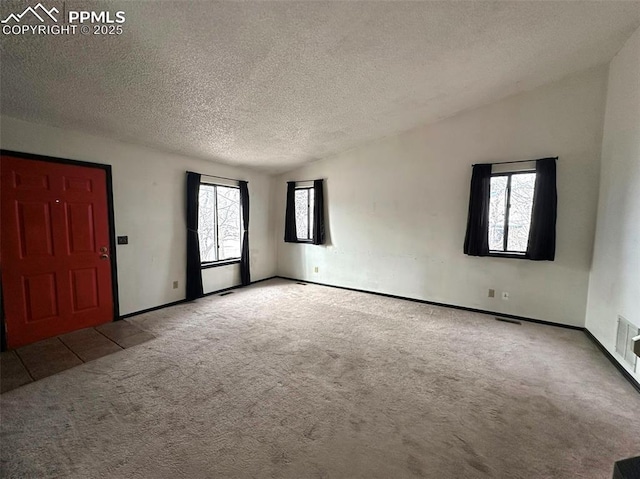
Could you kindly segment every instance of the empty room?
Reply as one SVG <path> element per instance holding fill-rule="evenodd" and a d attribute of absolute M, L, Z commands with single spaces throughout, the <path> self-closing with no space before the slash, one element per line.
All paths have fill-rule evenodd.
<path fill-rule="evenodd" d="M 229 478 L 640 479 L 640 12 L 640 1 L 165 1 L 3 0 L 0 6 L 0 344 L 0 476 L 8 478 Z"/>

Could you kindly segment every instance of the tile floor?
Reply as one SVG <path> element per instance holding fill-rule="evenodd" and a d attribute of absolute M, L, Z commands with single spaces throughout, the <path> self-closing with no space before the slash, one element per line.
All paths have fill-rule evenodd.
<path fill-rule="evenodd" d="M 124 320 L 105 324 L 94 328 L 88 328 L 76 331 L 56 337 L 43 340 L 11 351 L 7 351 L 0 354 L 0 392 L 3 393 L 34 381 L 44 378 L 89 361 L 108 355 L 153 339 L 153 335 Z"/>

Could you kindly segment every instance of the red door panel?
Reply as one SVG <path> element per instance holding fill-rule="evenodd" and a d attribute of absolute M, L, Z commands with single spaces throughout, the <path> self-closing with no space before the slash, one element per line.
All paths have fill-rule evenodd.
<path fill-rule="evenodd" d="M 46 273 L 37 275 L 23 276 L 23 285 L 25 297 L 25 319 L 28 323 L 50 318 L 55 318 L 58 314 L 57 287 L 55 273 Z"/>
<path fill-rule="evenodd" d="M 49 257 L 53 256 L 53 242 L 51 216 L 51 211 L 49 203 L 40 201 L 16 201 L 15 204 L 17 216 L 17 232 L 19 244 L 19 249 L 18 253 L 20 258 L 35 257 Z"/>
<path fill-rule="evenodd" d="M 1 249 L 2 284 L 4 296 L 8 347 L 13 348 L 42 339 L 78 329 L 104 323 L 113 320 L 113 309 L 106 182 L 106 174 L 103 169 L 22 159 L 3 155 L 1 159 L 1 212 L 2 218 Z"/>
<path fill-rule="evenodd" d="M 98 273 L 97 268 L 84 268 L 70 271 L 71 277 L 71 291 L 73 299 L 72 306 L 72 310 L 75 312 L 98 308 L 99 306 L 98 277 Z"/>

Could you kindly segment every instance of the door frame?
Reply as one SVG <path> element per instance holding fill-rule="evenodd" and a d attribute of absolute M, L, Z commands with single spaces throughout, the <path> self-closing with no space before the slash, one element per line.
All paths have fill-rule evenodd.
<path fill-rule="evenodd" d="M 112 171 L 111 165 L 40 155 L 15 151 L 4 149 L 0 149 L 0 155 L 5 155 L 27 160 L 32 160 L 101 169 L 105 171 L 106 179 L 107 206 L 108 216 L 109 242 L 109 247 L 111 259 L 111 264 L 113 312 L 113 321 L 117 321 L 121 319 L 119 312 L 119 303 L 118 286 L 117 265 L 115 223 L 115 218 L 113 202 Z M 7 349 L 5 322 L 4 302 L 0 299 L 0 345 L 2 352 Z M 0 271 L 0 298 L 2 291 L 2 276 Z"/>

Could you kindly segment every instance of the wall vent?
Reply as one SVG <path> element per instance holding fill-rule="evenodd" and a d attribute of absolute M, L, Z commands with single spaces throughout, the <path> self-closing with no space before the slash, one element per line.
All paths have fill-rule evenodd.
<path fill-rule="evenodd" d="M 636 372 L 637 358 L 633 351 L 633 343 L 632 338 L 640 334 L 640 329 L 621 316 L 618 316 L 618 326 L 616 340 L 616 351 L 631 368 Z"/>
<path fill-rule="evenodd" d="M 218 295 L 220 296 L 224 296 L 235 293 L 232 291 L 226 291 L 228 292 L 224 292 L 220 294 Z"/>

